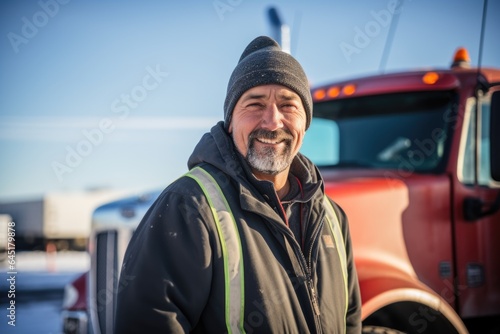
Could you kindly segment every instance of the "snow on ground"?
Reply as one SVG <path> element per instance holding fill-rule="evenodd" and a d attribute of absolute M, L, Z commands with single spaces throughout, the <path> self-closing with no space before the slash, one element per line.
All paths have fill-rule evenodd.
<path fill-rule="evenodd" d="M 90 268 L 90 258 L 88 252 L 65 251 L 50 253 L 39 251 L 25 251 L 21 252 L 17 252 L 14 259 L 15 263 L 14 265 L 17 272 L 26 271 L 43 271 L 52 272 L 85 271 Z M 8 261 L 13 259 L 7 259 L 6 261 L 0 262 L 0 272 L 13 271 L 8 269 L 10 265 Z"/>
<path fill-rule="evenodd" d="M 1 290 L 0 301 L 6 297 L 4 292 L 9 289 L 9 282 L 7 279 L 13 276 L 15 277 L 15 287 L 17 291 L 38 291 L 56 289 L 62 289 L 64 285 L 77 277 L 82 273 L 86 272 L 90 267 L 90 255 L 86 252 L 65 252 L 49 253 L 38 251 L 32 252 L 17 252 L 14 259 L 15 261 L 14 267 L 10 268 L 9 259 L 0 263 L 0 292 Z"/>
<path fill-rule="evenodd" d="M 33 333 L 48 334 L 60 334 L 62 330 L 62 324 L 61 313 L 63 305 L 63 294 L 65 286 L 90 268 L 90 258 L 87 252 L 66 252 L 48 253 L 40 251 L 18 251 L 11 260 L 15 260 L 14 267 L 10 268 L 9 259 L 0 262 L 0 333 L 12 333 L 29 334 Z"/>

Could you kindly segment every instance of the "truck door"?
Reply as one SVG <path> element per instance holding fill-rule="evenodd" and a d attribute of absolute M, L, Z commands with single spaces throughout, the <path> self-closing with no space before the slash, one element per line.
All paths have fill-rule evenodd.
<path fill-rule="evenodd" d="M 464 115 L 457 169 L 457 177 L 454 194 L 455 258 L 456 269 L 455 286 L 455 296 L 460 315 L 465 318 L 494 315 L 500 315 L 500 211 L 486 213 L 493 206 L 500 192 L 500 183 L 491 177 L 490 163 L 491 155 L 499 152 L 490 152 L 491 92 L 479 98 L 479 107 L 476 113 L 476 98 L 470 98 L 467 102 L 466 110 Z"/>

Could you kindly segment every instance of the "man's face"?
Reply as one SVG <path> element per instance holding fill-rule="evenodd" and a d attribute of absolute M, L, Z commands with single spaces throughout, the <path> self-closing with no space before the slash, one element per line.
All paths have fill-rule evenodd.
<path fill-rule="evenodd" d="M 264 85 L 251 88 L 242 95 L 235 106 L 229 127 L 229 131 L 232 135 L 236 148 L 247 160 L 254 172 L 270 175 L 276 175 L 288 169 L 293 159 L 300 149 L 305 132 L 306 120 L 306 113 L 300 97 L 293 91 L 281 85 Z"/>

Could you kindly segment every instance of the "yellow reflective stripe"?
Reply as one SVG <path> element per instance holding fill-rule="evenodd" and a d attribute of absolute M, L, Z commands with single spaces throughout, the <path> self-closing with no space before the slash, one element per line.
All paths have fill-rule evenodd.
<path fill-rule="evenodd" d="M 324 206 L 326 210 L 326 218 L 332 234 L 334 238 L 335 244 L 339 258 L 341 264 L 344 284 L 345 294 L 345 315 L 347 315 L 348 305 L 348 299 L 347 260 L 345 247 L 345 243 L 340 227 L 340 223 L 336 213 L 330 201 L 326 195 L 324 197 Z M 344 317 L 344 329 L 345 327 L 345 323 L 346 317 Z"/>
<path fill-rule="evenodd" d="M 221 244 L 224 268 L 225 286 L 225 308 L 226 326 L 229 333 L 244 333 L 244 270 L 242 258 L 242 248 L 239 234 L 234 217 L 232 213 L 229 205 L 221 189 L 213 177 L 206 171 L 200 167 L 196 167 L 186 174 L 198 183 L 205 195 L 210 206 L 214 219 Z"/>

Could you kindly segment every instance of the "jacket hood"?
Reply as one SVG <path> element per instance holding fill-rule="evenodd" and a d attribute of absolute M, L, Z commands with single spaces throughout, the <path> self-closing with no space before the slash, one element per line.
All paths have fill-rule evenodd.
<path fill-rule="evenodd" d="M 230 175 L 236 178 L 240 173 L 238 172 L 236 167 L 240 165 L 240 162 L 232 140 L 229 134 L 224 129 L 224 123 L 221 121 L 211 128 L 210 132 L 205 133 L 195 147 L 193 152 L 188 160 L 188 168 L 191 169 L 202 163 L 208 163 Z"/>
<path fill-rule="evenodd" d="M 218 169 L 223 171 L 234 179 L 246 179 L 245 172 L 242 167 L 242 162 L 245 163 L 244 159 L 240 159 L 240 155 L 237 151 L 231 137 L 224 128 L 224 121 L 219 121 L 209 132 L 204 134 L 196 146 L 188 161 L 188 168 L 191 169 L 202 163 L 207 163 L 212 165 Z M 315 165 L 310 160 L 299 152 L 294 159 L 291 166 L 290 172 L 298 178 L 306 190 L 311 187 L 317 188 L 319 185 L 323 190 L 323 181 L 319 171 Z"/>

